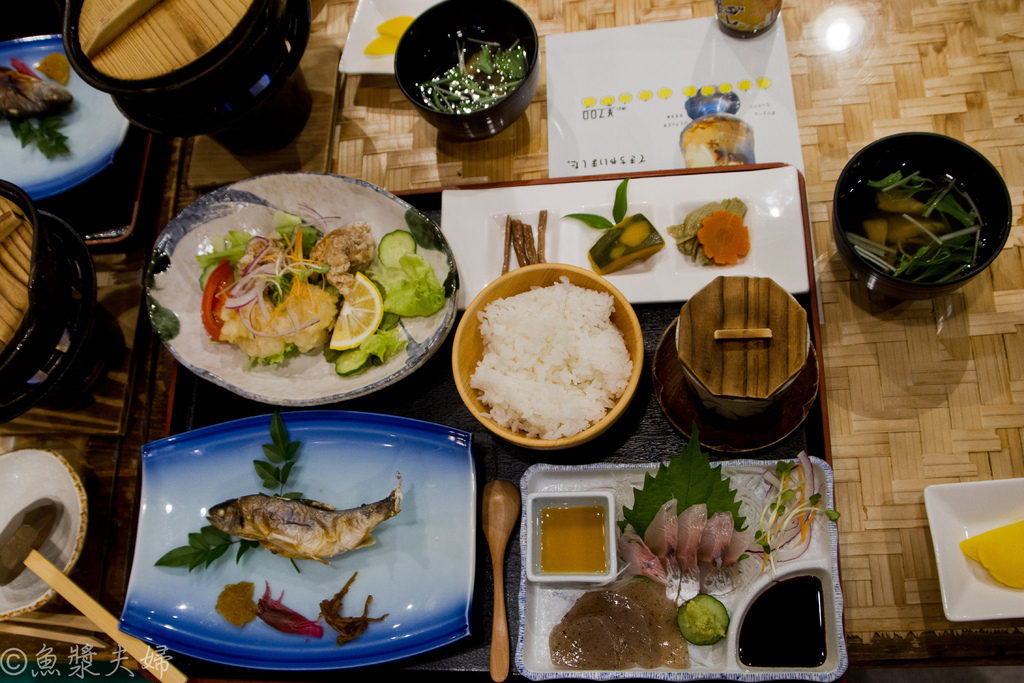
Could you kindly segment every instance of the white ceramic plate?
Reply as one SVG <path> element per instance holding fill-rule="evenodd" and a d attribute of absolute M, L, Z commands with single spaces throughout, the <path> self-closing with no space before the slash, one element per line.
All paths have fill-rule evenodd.
<path fill-rule="evenodd" d="M 515 662 L 521 674 L 532 680 L 560 678 L 584 678 L 592 680 L 626 679 L 639 677 L 670 681 L 721 679 L 748 681 L 786 680 L 835 681 L 847 670 L 848 658 L 842 620 L 843 602 L 838 573 L 838 543 L 836 525 L 818 514 L 809 546 L 799 558 L 779 563 L 779 579 L 811 575 L 820 579 L 824 590 L 827 656 L 824 664 L 815 668 L 792 669 L 748 667 L 740 663 L 737 652 L 740 627 L 745 611 L 758 593 L 771 583 L 770 573 L 760 574 L 761 560 L 753 557 L 741 561 L 740 581 L 733 591 L 717 595 L 730 613 L 730 624 L 726 638 L 713 646 L 689 646 L 690 668 L 685 670 L 657 669 L 612 671 L 559 668 L 551 663 L 548 639 L 552 629 L 583 592 L 584 588 L 528 582 L 523 565 L 519 596 L 520 621 Z M 530 493 L 611 489 L 615 492 L 617 521 L 622 519 L 622 506 L 633 506 L 632 489 L 643 485 L 645 472 L 655 473 L 659 463 L 628 465 L 600 464 L 577 466 L 533 465 L 520 480 L 524 501 Z M 740 513 L 746 517 L 749 525 L 755 524 L 763 498 L 760 482 L 764 471 L 775 467 L 776 460 L 734 460 L 713 462 L 712 466 L 722 466 L 741 503 Z M 822 459 L 811 457 L 818 487 L 829 508 L 833 507 L 833 472 Z M 527 535 L 525 509 L 521 517 L 520 542 L 525 546 Z M 521 557 L 527 557 L 523 546 Z"/>
<path fill-rule="evenodd" d="M 774 168 L 712 173 L 695 173 L 637 178 L 628 183 L 628 214 L 643 213 L 660 232 L 667 245 L 652 257 L 605 276 L 632 303 L 685 301 L 718 275 L 770 277 L 793 295 L 809 291 L 802 199 L 798 170 L 788 165 Z M 460 264 L 460 310 L 480 291 L 501 274 L 506 214 L 537 228 L 539 211 L 547 209 L 546 260 L 589 268 L 588 251 L 601 233 L 574 219 L 559 218 L 569 213 L 592 213 L 611 218 L 618 179 L 574 182 L 570 181 L 475 190 L 465 189 L 445 190 L 442 195 L 442 228 Z M 750 232 L 751 247 L 748 254 L 732 266 L 700 266 L 679 252 L 666 228 L 682 222 L 687 214 L 709 202 L 738 196 L 748 207 L 745 222 Z"/>
<path fill-rule="evenodd" d="M 401 319 L 399 332 L 408 342 L 404 350 L 385 363 L 349 377 L 339 377 L 319 349 L 291 358 L 277 366 L 258 366 L 247 370 L 247 356 L 233 345 L 211 343 L 201 323 L 201 290 L 198 285 L 201 269 L 195 257 L 209 247 L 212 239 L 234 229 L 256 234 L 270 234 L 276 208 L 316 221 L 326 231 L 357 220 L 370 223 L 376 241 L 392 230 L 413 231 L 419 244 L 417 253 L 433 265 L 439 283 L 453 289 L 459 282 L 451 252 L 435 225 L 408 204 L 381 189 L 360 180 L 319 173 L 283 173 L 255 177 L 214 191 L 194 201 L 167 225 L 156 242 L 150 268 L 152 275 L 149 291 L 151 321 L 176 359 L 200 376 L 249 399 L 277 405 L 305 406 L 326 404 L 360 396 L 392 384 L 419 368 L 441 345 L 455 322 L 455 292 L 450 290 L 446 306 L 432 316 Z M 175 335 L 156 320 L 169 311 L 177 318 L 181 328 Z"/>
<path fill-rule="evenodd" d="M 110 95 L 89 86 L 71 69 L 69 83 L 66 87 L 74 97 L 72 105 L 62 114 L 65 124 L 59 131 L 66 135 L 71 153 L 48 159 L 33 145 L 22 148 L 6 120 L 0 120 L 0 177 L 21 187 L 32 199 L 37 200 L 57 194 L 76 186 L 94 176 L 111 164 L 126 135 L 129 123 L 116 107 Z M 50 52 L 64 52 L 61 36 L 41 36 L 0 43 L 0 65 L 10 68 L 10 58 L 18 58 L 31 68 Z"/>
<path fill-rule="evenodd" d="M 88 512 L 86 493 L 80 479 L 64 458 L 55 452 L 33 449 L 23 449 L 0 455 L 0 523 L 0 529 L 4 529 L 20 513 L 42 499 L 48 499 L 58 504 L 61 511 L 48 538 L 38 550 L 47 559 L 66 574 L 71 570 L 78 558 L 85 540 Z M 55 593 L 50 587 L 27 568 L 13 582 L 0 588 L 0 620 L 35 610 L 51 599 Z"/>
<path fill-rule="evenodd" d="M 1004 525 L 1024 520 L 1024 478 L 935 485 L 924 488 L 925 503 L 937 564 L 944 614 L 949 621 L 967 621 L 1018 618 L 1024 617 L 1024 590 L 1011 588 L 996 581 L 981 565 L 964 555 L 959 544 L 967 538 Z"/>
<path fill-rule="evenodd" d="M 439 2 L 439 0 L 360 0 L 355 13 L 343 51 L 340 64 L 340 71 L 345 73 L 394 74 L 394 54 L 378 55 L 368 55 L 363 52 L 368 44 L 379 36 L 377 28 L 384 21 L 400 16 L 416 17 L 428 8 Z"/>
<path fill-rule="evenodd" d="M 141 510 L 134 557 L 120 628 L 125 632 L 180 653 L 237 667 L 296 671 L 329 670 L 390 662 L 444 646 L 468 635 L 475 571 L 476 487 L 470 434 L 445 426 L 394 416 L 338 411 L 301 411 L 282 414 L 290 441 L 301 441 L 288 484 L 306 497 L 346 509 L 385 498 L 396 485 L 396 471 L 402 474 L 402 511 L 373 530 L 374 544 L 329 559 L 330 565 L 296 559 L 299 573 L 289 560 L 257 547 L 236 562 L 234 548 L 206 569 L 155 567 L 155 561 L 206 525 L 206 510 L 223 501 L 263 490 L 252 463 L 263 458 L 262 445 L 269 442 L 270 415 L 245 418 L 170 437 L 142 446 Z M 322 639 L 282 633 L 257 619 L 240 628 L 227 622 L 214 608 L 223 586 L 247 580 L 256 586 L 254 600 L 259 600 L 268 581 L 275 599 L 284 591 L 283 604 L 312 620 L 317 618 L 320 601 L 331 598 L 355 572 L 359 572 L 342 604 L 343 616 L 361 615 L 367 595 L 373 595 L 368 617 L 388 616 L 383 622 L 372 623 L 360 637 L 339 648 L 334 630 L 325 623 Z"/>

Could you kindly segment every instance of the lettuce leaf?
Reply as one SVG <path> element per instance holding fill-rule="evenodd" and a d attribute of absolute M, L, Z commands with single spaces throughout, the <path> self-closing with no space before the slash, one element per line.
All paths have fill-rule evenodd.
<path fill-rule="evenodd" d="M 445 295 L 443 287 L 438 281 L 432 266 L 417 253 L 403 254 L 399 261 L 399 268 L 387 268 L 376 258 L 368 269 L 366 274 L 382 288 L 384 293 L 384 311 L 406 317 L 429 316 L 442 309 L 445 304 Z"/>
<path fill-rule="evenodd" d="M 633 509 L 623 507 L 624 522 L 620 525 L 631 524 L 641 538 L 662 505 L 673 498 L 677 499 L 677 509 L 679 513 L 695 504 L 706 503 L 708 518 L 716 512 L 732 512 L 734 519 L 734 529 L 739 530 L 745 529 L 745 518 L 739 515 L 740 501 L 736 500 L 736 490 L 730 488 L 730 480 L 722 475 L 721 466 L 711 467 L 708 454 L 700 449 L 697 425 L 693 424 L 692 438 L 680 454 L 672 457 L 667 465 L 662 463 L 655 474 L 647 473 L 641 488 L 634 488 Z"/>
<path fill-rule="evenodd" d="M 222 258 L 228 258 L 234 267 L 243 255 L 251 235 L 243 231 L 237 230 L 230 230 L 227 235 L 223 237 L 221 242 L 214 241 L 214 250 L 209 253 L 198 254 L 196 258 L 201 267 L 205 269 L 218 264 Z"/>

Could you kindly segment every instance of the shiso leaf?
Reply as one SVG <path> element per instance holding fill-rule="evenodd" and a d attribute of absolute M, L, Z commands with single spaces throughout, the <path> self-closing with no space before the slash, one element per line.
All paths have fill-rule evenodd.
<path fill-rule="evenodd" d="M 736 498 L 737 490 L 730 488 L 730 479 L 722 475 L 721 466 L 711 466 L 708 454 L 700 448 L 697 425 L 693 424 L 692 437 L 680 454 L 672 457 L 667 464 L 662 463 L 655 474 L 647 473 L 641 488 L 634 488 L 633 508 L 622 507 L 624 520 L 620 525 L 630 524 L 642 538 L 662 505 L 674 498 L 678 501 L 677 509 L 680 513 L 692 505 L 703 503 L 707 505 L 708 518 L 716 512 L 732 512 L 734 519 L 734 528 L 739 531 L 745 528 L 745 518 L 739 515 L 740 503 Z"/>

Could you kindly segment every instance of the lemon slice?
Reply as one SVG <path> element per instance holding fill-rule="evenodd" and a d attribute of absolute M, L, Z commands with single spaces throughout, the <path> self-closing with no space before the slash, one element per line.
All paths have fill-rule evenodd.
<path fill-rule="evenodd" d="M 383 299 L 377 287 L 362 273 L 357 273 L 355 283 L 349 296 L 343 301 L 330 342 L 330 349 L 343 350 L 356 347 L 376 330 L 383 318 Z"/>

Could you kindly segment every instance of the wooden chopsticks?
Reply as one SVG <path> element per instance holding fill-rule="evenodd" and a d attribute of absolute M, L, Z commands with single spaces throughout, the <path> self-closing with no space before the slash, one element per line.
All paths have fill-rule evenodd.
<path fill-rule="evenodd" d="M 39 626 L 52 625 L 86 630 L 96 632 L 96 628 L 88 619 L 79 615 L 47 614 L 30 613 L 22 616 L 11 617 L 0 623 L 0 633 L 37 638 L 43 640 L 54 640 L 73 644 L 90 646 L 95 650 L 110 649 L 110 644 L 92 635 L 69 631 L 62 631 Z M 12 622 L 22 622 L 32 625 L 20 625 Z M 80 621 L 85 623 L 80 626 Z"/>

